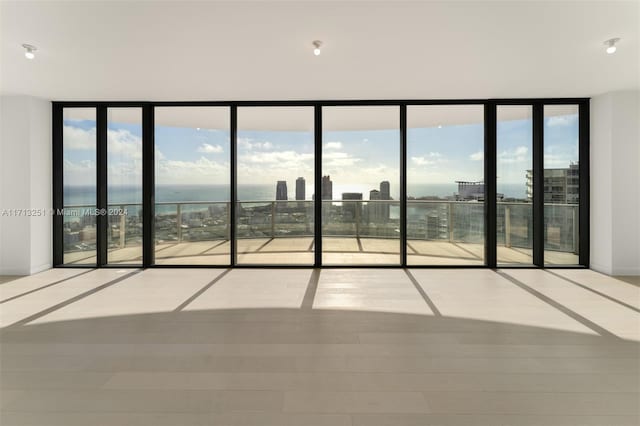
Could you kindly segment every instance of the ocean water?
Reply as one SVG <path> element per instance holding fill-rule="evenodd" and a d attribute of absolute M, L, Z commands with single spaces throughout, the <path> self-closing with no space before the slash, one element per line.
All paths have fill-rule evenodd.
<path fill-rule="evenodd" d="M 156 185 L 155 200 L 159 203 L 179 202 L 228 201 L 230 197 L 229 187 L 225 185 Z M 243 201 L 270 201 L 275 200 L 276 184 L 238 184 L 238 200 Z M 414 197 L 433 196 L 444 198 L 453 195 L 457 190 L 457 184 L 408 184 L 407 194 Z M 64 200 L 65 206 L 76 205 L 95 205 L 96 195 L 94 186 L 64 186 Z M 141 203 L 142 197 L 141 187 L 131 186 L 116 186 L 108 188 L 108 204 L 131 203 Z M 333 199 L 340 200 L 342 192 L 362 192 L 364 201 L 369 199 L 369 191 L 376 188 L 366 184 L 341 185 L 334 182 L 333 189 Z M 526 186 L 522 184 L 499 184 L 497 192 L 504 193 L 505 197 L 526 198 Z M 295 199 L 295 182 L 291 182 L 288 186 L 288 196 L 290 200 Z M 391 185 L 391 195 L 395 200 L 399 199 L 399 185 Z M 311 201 L 313 193 L 313 186 L 307 185 L 306 190 L 306 199 Z"/>

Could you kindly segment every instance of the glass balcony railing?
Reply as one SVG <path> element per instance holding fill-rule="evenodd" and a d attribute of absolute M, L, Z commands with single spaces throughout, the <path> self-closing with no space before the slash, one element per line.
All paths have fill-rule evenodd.
<path fill-rule="evenodd" d="M 477 244 L 484 244 L 484 203 L 431 200 L 408 200 L 407 205 L 407 240 L 417 240 Z M 156 244 L 174 244 L 196 242 L 230 240 L 230 202 L 162 202 L 155 205 L 155 232 Z M 336 201 L 322 200 L 323 237 L 339 237 L 393 239 L 400 239 L 400 202 L 393 200 L 348 200 Z M 236 235 L 237 239 L 314 237 L 314 201 L 241 201 L 236 204 Z M 497 241 L 499 247 L 531 249 L 533 226 L 531 203 L 500 202 L 497 206 Z M 546 250 L 577 254 L 578 250 L 578 204 L 546 204 L 545 209 L 545 221 L 547 240 Z M 86 253 L 85 259 L 96 254 L 96 217 L 85 213 L 94 207 L 85 205 L 65 206 L 64 234 L 65 254 L 81 259 L 80 253 Z M 142 245 L 142 205 L 125 203 L 109 205 L 108 250 L 116 250 Z"/>
<path fill-rule="evenodd" d="M 376 200 L 363 201 L 355 200 L 329 201 L 322 201 L 323 237 L 344 237 L 400 239 L 400 232 L 399 213 L 400 205 L 398 201 Z"/>
<path fill-rule="evenodd" d="M 243 201 L 236 204 L 236 238 L 268 238 L 313 236 L 314 230 L 314 201 Z"/>
<path fill-rule="evenodd" d="M 155 204 L 155 237 L 157 243 L 177 243 L 229 239 L 230 231 L 230 213 L 229 202 L 204 202 L 170 203 L 163 202 Z"/>

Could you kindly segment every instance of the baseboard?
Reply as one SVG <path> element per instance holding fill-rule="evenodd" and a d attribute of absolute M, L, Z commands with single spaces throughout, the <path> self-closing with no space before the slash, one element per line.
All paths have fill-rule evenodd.
<path fill-rule="evenodd" d="M 589 266 L 592 270 L 608 275 L 612 275 L 612 269 L 610 265 L 608 266 L 603 265 L 592 262 L 591 262 Z"/>
<path fill-rule="evenodd" d="M 37 273 L 50 269 L 51 269 L 52 265 L 51 263 L 45 263 L 47 264 L 42 264 L 34 267 L 34 266 L 31 267 L 31 271 L 30 273 L 31 275 Z"/>
<path fill-rule="evenodd" d="M 617 267 L 613 268 L 613 274 L 611 275 L 624 276 L 640 276 L 640 266 L 632 266 L 628 267 Z"/>
<path fill-rule="evenodd" d="M 13 276 L 23 276 L 30 275 L 29 271 L 25 269 L 21 268 L 9 267 L 0 267 L 0 275 Z"/>

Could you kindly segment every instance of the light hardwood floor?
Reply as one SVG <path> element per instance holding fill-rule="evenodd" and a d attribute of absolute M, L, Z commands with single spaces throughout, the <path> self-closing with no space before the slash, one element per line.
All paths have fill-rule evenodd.
<path fill-rule="evenodd" d="M 311 425 L 423 426 L 430 425 L 640 425 L 640 286 L 587 270 L 323 269 L 194 269 L 102 270 L 56 269 L 0 284 L 0 425 L 93 425 L 252 425 L 256 426 Z"/>

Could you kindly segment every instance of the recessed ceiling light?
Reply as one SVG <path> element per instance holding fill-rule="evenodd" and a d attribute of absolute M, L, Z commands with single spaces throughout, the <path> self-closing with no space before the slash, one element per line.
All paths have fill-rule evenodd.
<path fill-rule="evenodd" d="M 34 53 L 37 49 L 38 48 L 34 46 L 29 44 L 22 44 L 22 46 L 25 50 L 25 57 L 28 59 L 34 59 L 35 57 L 35 53 Z"/>
<path fill-rule="evenodd" d="M 611 38 L 603 43 L 607 46 L 606 51 L 608 54 L 612 54 L 616 52 L 617 48 L 616 49 L 616 45 L 620 40 L 620 38 Z"/>
<path fill-rule="evenodd" d="M 313 52 L 315 56 L 319 56 L 321 53 L 321 51 L 322 41 L 318 40 L 316 40 L 311 43 L 313 44 L 314 48 Z"/>

